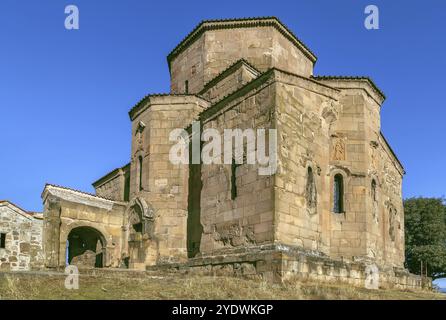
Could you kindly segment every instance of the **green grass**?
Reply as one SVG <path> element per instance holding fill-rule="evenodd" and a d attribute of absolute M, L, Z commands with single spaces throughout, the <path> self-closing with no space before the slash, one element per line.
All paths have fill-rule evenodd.
<path fill-rule="evenodd" d="M 370 290 L 352 287 L 344 284 L 325 284 L 313 282 L 292 282 L 281 284 L 273 284 L 260 281 L 226 277 L 192 276 L 172 275 L 137 277 L 126 277 L 113 275 L 103 276 L 80 276 L 79 290 L 66 290 L 64 284 L 64 275 L 31 275 L 23 274 L 17 275 L 9 273 L 0 277 L 0 299 L 98 299 L 102 300 L 113 299 L 241 299 L 390 299 L 410 299 L 414 300 L 423 299 L 446 299 L 446 295 L 430 292 L 418 292 L 391 290 Z"/>

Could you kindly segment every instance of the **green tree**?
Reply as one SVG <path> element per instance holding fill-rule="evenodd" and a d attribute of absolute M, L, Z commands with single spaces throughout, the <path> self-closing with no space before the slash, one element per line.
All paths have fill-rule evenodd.
<path fill-rule="evenodd" d="M 412 198 L 404 200 L 405 218 L 406 257 L 406 267 L 413 273 L 420 274 L 421 262 L 423 263 L 423 268 L 425 268 L 427 262 L 427 274 L 434 279 L 441 278 L 446 276 L 446 207 L 443 199 L 439 198 Z"/>

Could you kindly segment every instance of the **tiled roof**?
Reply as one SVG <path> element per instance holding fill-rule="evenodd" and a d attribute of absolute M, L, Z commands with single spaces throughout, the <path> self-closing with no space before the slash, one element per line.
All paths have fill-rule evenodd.
<path fill-rule="evenodd" d="M 384 93 L 379 89 L 371 78 L 366 76 L 312 76 L 313 79 L 318 80 L 352 80 L 354 81 L 359 80 L 363 80 L 368 81 L 374 90 L 385 99 L 386 97 Z"/>
<path fill-rule="evenodd" d="M 75 189 L 62 186 L 48 183 L 46 183 L 44 188 L 44 192 L 47 187 L 52 187 L 61 189 L 73 192 L 79 193 L 85 195 L 90 196 L 101 199 L 115 202 L 119 202 L 112 199 L 100 196 L 98 196 L 94 194 L 82 191 Z"/>
<path fill-rule="evenodd" d="M 290 30 L 276 17 L 253 17 L 251 18 L 219 19 L 215 20 L 204 20 L 187 35 L 171 52 L 167 57 L 169 68 L 172 60 L 177 56 L 207 30 L 228 29 L 265 26 L 270 26 L 274 27 L 296 46 L 300 48 L 307 57 L 314 62 L 316 62 L 317 58 L 313 52 L 301 41 L 297 37 L 294 33 Z"/>

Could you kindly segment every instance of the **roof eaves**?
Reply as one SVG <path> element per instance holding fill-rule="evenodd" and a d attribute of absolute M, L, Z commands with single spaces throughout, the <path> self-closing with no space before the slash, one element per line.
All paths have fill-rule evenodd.
<path fill-rule="evenodd" d="M 132 120 L 133 120 L 135 113 L 143 106 L 148 102 L 150 102 L 150 98 L 155 97 L 165 97 L 169 96 L 178 97 L 184 96 L 185 97 L 196 97 L 205 101 L 210 102 L 209 100 L 202 96 L 198 94 L 182 94 L 162 93 L 152 93 L 154 94 L 149 94 L 147 95 L 143 98 L 133 107 L 131 109 L 128 113 L 131 121 Z"/>
<path fill-rule="evenodd" d="M 62 186 L 54 184 L 46 183 L 44 189 L 42 193 L 42 197 L 47 188 L 50 187 L 57 188 L 69 191 L 74 192 L 85 195 L 101 199 L 118 203 L 120 203 L 120 201 L 118 201 L 108 198 L 100 196 L 98 196 L 94 194 L 82 191 L 75 189 Z"/>
<path fill-rule="evenodd" d="M 171 61 L 192 43 L 200 37 L 205 31 L 223 29 L 232 29 L 244 27 L 270 26 L 274 27 L 289 40 L 303 51 L 303 52 L 314 64 L 317 60 L 316 55 L 287 27 L 276 17 L 272 16 L 267 17 L 260 17 L 228 19 L 204 20 L 197 25 L 169 54 L 167 57 L 169 71 L 171 67 Z"/>
<path fill-rule="evenodd" d="M 383 91 L 379 89 L 377 85 L 375 83 L 370 77 L 366 76 L 312 76 L 313 79 L 317 81 L 320 80 L 350 80 L 355 81 L 359 80 L 366 81 L 370 84 L 374 91 L 380 95 L 385 101 L 386 97 Z"/>

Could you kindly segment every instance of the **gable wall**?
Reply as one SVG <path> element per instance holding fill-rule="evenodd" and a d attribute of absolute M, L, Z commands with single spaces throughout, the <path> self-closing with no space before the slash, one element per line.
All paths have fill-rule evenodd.
<path fill-rule="evenodd" d="M 6 248 L 0 250 L 0 270 L 10 270 L 14 271 L 25 270 L 29 270 L 32 268 L 38 268 L 42 266 L 43 259 L 42 250 L 42 221 L 29 217 L 25 217 L 16 211 L 18 210 L 10 205 L 0 204 L 0 233 L 6 233 Z"/>

